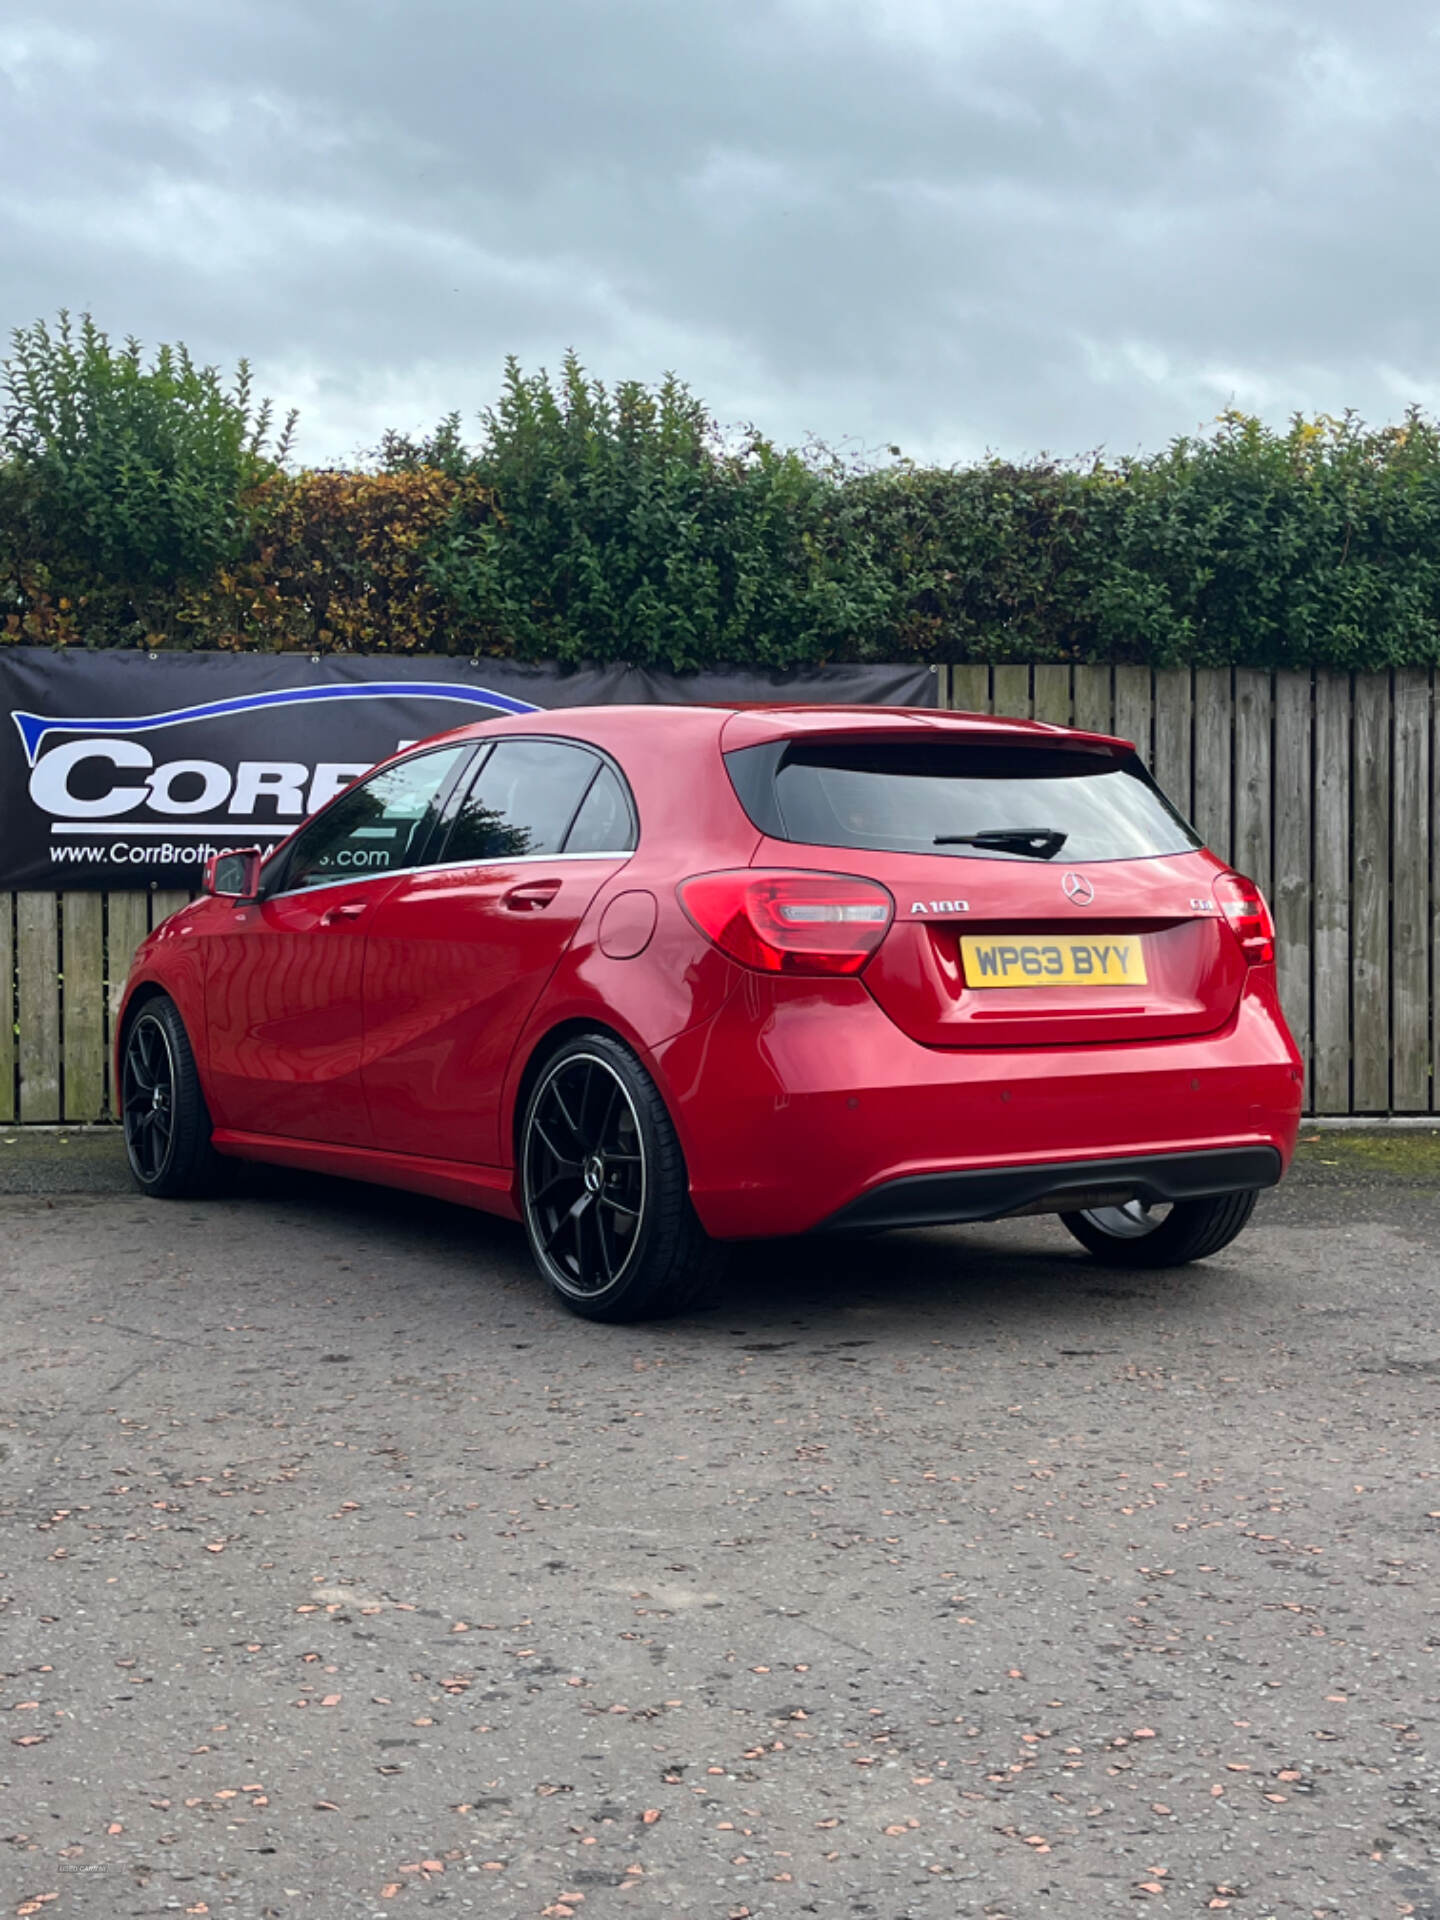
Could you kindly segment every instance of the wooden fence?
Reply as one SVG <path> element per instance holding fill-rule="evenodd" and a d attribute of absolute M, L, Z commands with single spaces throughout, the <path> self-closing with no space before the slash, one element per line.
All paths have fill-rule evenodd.
<path fill-rule="evenodd" d="M 1135 740 L 1162 784 L 1215 849 L 1262 883 L 1276 911 L 1283 1001 L 1307 1060 L 1310 1110 L 1330 1114 L 1440 1113 L 1440 1016 L 1440 687 L 1426 670 L 1357 676 L 1229 670 L 1174 671 L 1045 665 L 941 668 L 942 696 L 954 708 L 1025 716 L 1119 733 Z M 0 1121 L 81 1123 L 114 1116 L 109 1067 L 110 1026 L 134 946 L 186 893 L 0 894 L 0 995 L 9 983 L 12 1018 L 0 1017 Z"/>
<path fill-rule="evenodd" d="M 0 894 L 0 992 L 10 985 L 12 1018 L 0 1018 L 0 1121 L 86 1123 L 115 1117 L 108 1041 L 133 952 L 148 931 L 192 897 L 187 891 Z"/>

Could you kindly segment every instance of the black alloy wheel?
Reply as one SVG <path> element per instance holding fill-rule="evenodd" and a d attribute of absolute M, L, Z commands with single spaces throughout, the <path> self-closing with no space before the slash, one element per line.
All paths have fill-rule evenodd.
<path fill-rule="evenodd" d="M 717 1265 L 718 1249 L 705 1235 L 691 1207 L 684 1163 L 672 1123 L 654 1083 L 631 1051 L 609 1034 L 595 1033 L 568 1043 L 546 1063 L 531 1091 L 521 1127 L 520 1150 L 524 1223 L 537 1266 L 568 1307 L 589 1318 L 626 1322 L 677 1311 L 695 1299 Z"/>
<path fill-rule="evenodd" d="M 1061 1214 L 1061 1221 L 1099 1262 L 1118 1267 L 1158 1269 L 1177 1266 L 1208 1257 L 1226 1247 L 1247 1225 L 1259 1196 L 1256 1191 L 1248 1190 L 1154 1207 L 1138 1199 L 1122 1205 Z"/>
<path fill-rule="evenodd" d="M 209 1192 L 221 1183 L 225 1166 L 211 1146 L 212 1125 L 185 1025 L 174 1002 L 164 995 L 147 1000 L 129 1024 L 122 1051 L 120 1091 L 125 1142 L 132 1176 L 145 1193 L 164 1198 L 193 1197 Z"/>
<path fill-rule="evenodd" d="M 526 1159 L 526 1207 L 542 1262 L 555 1286 L 581 1296 L 596 1296 L 621 1280 L 637 1249 L 646 1191 L 645 1155 L 634 1105 L 612 1065 L 593 1054 L 575 1052 L 547 1073 L 531 1112 Z"/>
<path fill-rule="evenodd" d="M 164 1176 L 174 1146 L 175 1065 L 168 1036 L 158 1017 L 143 1012 L 132 1025 L 125 1051 L 123 1074 L 123 1106 L 125 1139 L 132 1168 L 141 1184 L 152 1186 Z"/>

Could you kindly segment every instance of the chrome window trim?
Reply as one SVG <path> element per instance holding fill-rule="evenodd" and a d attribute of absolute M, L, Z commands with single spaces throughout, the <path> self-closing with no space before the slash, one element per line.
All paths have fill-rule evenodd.
<path fill-rule="evenodd" d="M 634 857 L 634 849 L 570 854 L 541 854 L 503 858 L 425 864 L 407 868 L 356 874 L 311 886 L 285 890 L 264 896 L 265 900 L 305 897 L 340 886 L 351 886 L 421 874 L 429 874 L 528 864 L 546 864 L 603 860 L 627 861 Z"/>

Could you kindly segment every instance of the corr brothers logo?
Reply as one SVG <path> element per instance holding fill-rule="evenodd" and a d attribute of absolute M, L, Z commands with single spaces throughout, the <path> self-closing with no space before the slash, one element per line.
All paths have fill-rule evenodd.
<path fill-rule="evenodd" d="M 12 712 L 30 769 L 29 796 L 52 820 L 51 833 L 64 836 L 126 836 L 223 835 L 228 840 L 251 835 L 274 842 L 368 769 L 370 763 L 244 759 L 228 764 L 210 758 L 159 759 L 140 736 L 174 727 L 232 717 L 245 721 L 268 710 L 339 701 L 434 701 L 514 714 L 537 711 L 533 704 L 485 688 L 449 683 L 399 681 L 305 687 L 251 694 L 145 716 L 83 719 Z"/>

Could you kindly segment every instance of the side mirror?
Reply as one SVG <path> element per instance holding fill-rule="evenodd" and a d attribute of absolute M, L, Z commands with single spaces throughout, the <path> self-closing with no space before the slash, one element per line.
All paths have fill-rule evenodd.
<path fill-rule="evenodd" d="M 262 856 L 259 848 L 250 848 L 227 853 L 213 855 L 207 860 L 204 876 L 204 892 L 211 895 L 254 899 L 258 894 Z"/>

